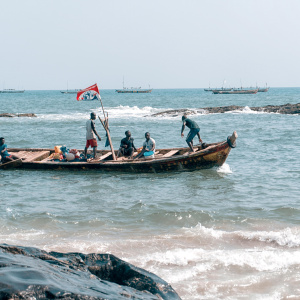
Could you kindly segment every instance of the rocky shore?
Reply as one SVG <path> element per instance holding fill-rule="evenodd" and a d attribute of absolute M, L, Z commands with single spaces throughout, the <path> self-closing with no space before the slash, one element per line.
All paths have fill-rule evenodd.
<path fill-rule="evenodd" d="M 21 114 L 7 113 L 2 113 L 1 112 L 0 117 L 35 117 L 37 116 L 33 113 L 25 113 Z"/>
<path fill-rule="evenodd" d="M 157 276 L 142 269 L 136 267 L 110 254 L 94 254 L 71 253 L 48 252 L 30 247 L 11 246 L 6 244 L 0 244 L 0 299 L 86 299 L 90 300 L 99 299 L 138 299 L 148 300 L 157 299 L 163 299 L 176 300 L 180 298 L 168 283 Z"/>
<path fill-rule="evenodd" d="M 241 111 L 245 109 L 245 108 L 246 107 L 242 106 L 230 105 L 232 106 L 214 107 L 208 107 L 191 110 L 187 109 L 185 109 L 169 110 L 150 115 L 153 116 L 169 116 L 176 117 L 185 113 L 190 114 L 197 114 L 201 113 L 205 114 L 210 113 L 223 113 L 231 111 Z M 271 113 L 288 114 L 300 114 L 300 103 L 296 103 L 298 104 L 286 104 L 278 106 L 273 105 L 269 105 L 261 107 L 250 107 L 251 110 L 254 111 Z"/>

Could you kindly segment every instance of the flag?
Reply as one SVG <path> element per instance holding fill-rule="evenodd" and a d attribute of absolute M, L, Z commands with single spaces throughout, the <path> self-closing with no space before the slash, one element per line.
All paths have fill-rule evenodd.
<path fill-rule="evenodd" d="M 77 101 L 84 100 L 95 100 L 100 98 L 101 99 L 99 91 L 97 84 L 95 84 L 85 89 L 81 90 L 78 92 L 77 93 Z"/>

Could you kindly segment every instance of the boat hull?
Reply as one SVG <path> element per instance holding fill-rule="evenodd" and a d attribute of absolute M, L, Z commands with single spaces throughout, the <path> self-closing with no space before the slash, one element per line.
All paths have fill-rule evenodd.
<path fill-rule="evenodd" d="M 10 161 L 2 164 L 0 164 L 0 169 L 5 169 L 3 170 L 17 168 L 21 166 L 22 165 L 22 161 L 21 159 L 17 159 L 17 160 Z"/>
<path fill-rule="evenodd" d="M 254 90 L 240 90 L 224 91 L 220 91 L 212 90 L 213 94 L 256 94 L 258 91 L 258 89 Z"/>

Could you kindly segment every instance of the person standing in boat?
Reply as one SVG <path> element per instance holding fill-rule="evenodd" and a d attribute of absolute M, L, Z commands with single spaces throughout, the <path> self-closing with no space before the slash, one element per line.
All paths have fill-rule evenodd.
<path fill-rule="evenodd" d="M 87 150 L 89 147 L 90 145 L 93 149 L 94 160 L 96 158 L 97 144 L 96 136 L 97 136 L 99 141 L 101 141 L 101 137 L 98 134 L 95 128 L 95 125 L 94 120 L 96 119 L 96 115 L 93 111 L 90 115 L 90 119 L 86 122 L 86 145 L 84 151 L 84 155 L 86 159 L 87 157 Z"/>
<path fill-rule="evenodd" d="M 126 137 L 121 140 L 120 147 L 118 152 L 117 157 L 122 156 L 129 157 L 130 160 L 131 158 L 132 160 L 134 151 L 137 151 L 136 147 L 134 145 L 134 140 L 131 136 L 131 133 L 128 129 L 125 133 L 125 135 Z"/>
<path fill-rule="evenodd" d="M 146 132 L 145 135 L 146 140 L 145 141 L 143 144 L 143 148 L 141 152 L 134 158 L 137 159 L 143 156 L 146 158 L 154 158 L 156 144 L 154 139 L 150 137 L 150 133 L 148 132 Z"/>
<path fill-rule="evenodd" d="M 20 159 L 16 156 L 8 153 L 7 149 L 7 145 L 5 143 L 5 139 L 6 138 L 2 137 L 0 139 L 0 159 L 2 163 L 4 163 L 15 160 L 16 159 Z"/>
<path fill-rule="evenodd" d="M 202 140 L 200 136 L 200 128 L 198 124 L 194 121 L 188 118 L 186 114 L 185 113 L 182 117 L 182 121 L 183 123 L 181 131 L 181 137 L 184 137 L 183 131 L 184 131 L 186 125 L 190 130 L 187 136 L 186 141 L 188 145 L 190 148 L 191 152 L 195 152 L 193 148 L 193 140 L 196 135 L 198 136 L 200 144 L 201 142 L 202 144 Z"/>

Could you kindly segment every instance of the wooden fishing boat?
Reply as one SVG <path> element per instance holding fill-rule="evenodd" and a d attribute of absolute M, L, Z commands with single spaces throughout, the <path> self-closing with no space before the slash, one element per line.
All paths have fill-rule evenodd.
<path fill-rule="evenodd" d="M 22 159 L 22 165 L 19 167 L 26 169 L 35 169 L 46 170 L 44 169 L 59 170 L 65 169 L 74 170 L 90 170 L 90 169 L 107 171 L 130 172 L 136 173 L 180 171 L 191 171 L 201 169 L 205 169 L 223 165 L 229 155 L 231 148 L 234 148 L 238 133 L 234 132 L 227 140 L 221 142 L 208 144 L 204 147 L 200 145 L 194 147 L 195 152 L 190 153 L 188 148 L 157 149 L 155 155 L 155 159 L 148 159 L 142 158 L 134 160 L 122 157 L 115 160 L 112 159 L 112 152 L 108 150 L 101 151 L 97 151 L 98 158 L 89 162 L 84 161 L 68 162 L 54 161 L 49 157 L 54 151 L 54 149 L 24 149 L 12 148 L 8 149 L 9 152 Z"/>

